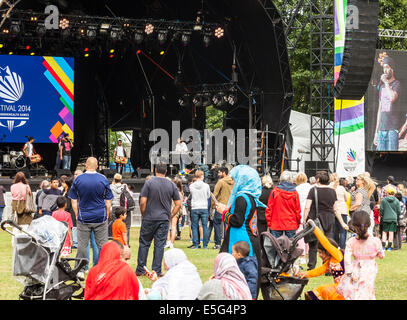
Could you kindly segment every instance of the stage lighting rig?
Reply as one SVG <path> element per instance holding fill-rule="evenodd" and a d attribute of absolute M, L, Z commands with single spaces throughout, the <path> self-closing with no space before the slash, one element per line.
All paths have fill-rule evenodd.
<path fill-rule="evenodd" d="M 181 107 L 186 107 L 190 105 L 190 96 L 186 94 L 185 95 L 179 98 L 178 102 Z"/>
<path fill-rule="evenodd" d="M 202 94 L 197 94 L 193 97 L 192 102 L 196 107 L 198 107 L 202 106 L 203 99 Z"/>
<path fill-rule="evenodd" d="M 202 98 L 202 105 L 203 107 L 207 107 L 211 105 L 212 105 L 212 94 L 208 92 L 204 92 L 206 93 L 203 93 Z"/>
<path fill-rule="evenodd" d="M 64 30 L 68 28 L 69 26 L 69 20 L 65 18 L 64 18 L 60 20 L 59 24 L 59 28 L 63 29 Z"/>
<path fill-rule="evenodd" d="M 95 26 L 89 26 L 86 32 L 87 37 L 92 40 L 96 38 L 97 34 L 97 27 Z"/>
<path fill-rule="evenodd" d="M 144 39 L 144 32 L 142 30 L 136 29 L 134 37 L 137 44 L 141 44 Z"/>
<path fill-rule="evenodd" d="M 223 37 L 224 35 L 224 29 L 220 27 L 219 27 L 215 29 L 214 33 L 215 37 L 219 38 L 218 39 Z"/>
<path fill-rule="evenodd" d="M 154 25 L 153 25 L 150 23 L 148 23 L 145 27 L 145 33 L 148 35 L 152 34 L 154 31 Z"/>
<path fill-rule="evenodd" d="M 19 32 L 20 34 L 21 28 L 21 22 L 19 21 L 12 21 L 10 28 L 10 33 L 14 35 L 18 34 Z"/>
<path fill-rule="evenodd" d="M 227 99 L 227 95 L 223 92 L 219 92 L 214 95 L 212 99 L 215 108 L 216 107 L 221 107 L 228 103 Z"/>
<path fill-rule="evenodd" d="M 191 32 L 187 31 L 187 32 L 182 33 L 181 37 L 181 41 L 185 47 L 186 46 L 189 44 L 191 37 Z"/>
<path fill-rule="evenodd" d="M 157 38 L 159 42 L 160 45 L 162 45 L 167 41 L 168 35 L 168 30 L 159 30 L 158 33 Z"/>

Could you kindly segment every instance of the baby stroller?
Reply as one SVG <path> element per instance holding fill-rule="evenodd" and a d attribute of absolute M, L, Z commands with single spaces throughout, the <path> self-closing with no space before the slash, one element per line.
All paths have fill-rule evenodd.
<path fill-rule="evenodd" d="M 50 216 L 44 216 L 34 220 L 25 231 L 21 226 L 10 220 L 7 220 L 1 223 L 0 227 L 14 237 L 14 246 L 12 262 L 12 272 L 16 280 L 24 284 L 24 288 L 19 297 L 24 300 L 65 300 L 73 298 L 82 299 L 84 295 L 84 289 L 76 274 L 87 264 L 87 259 L 65 258 L 60 258 L 60 253 L 62 249 L 68 233 L 68 225 L 64 222 L 60 222 Z M 77 261 L 77 268 L 72 268 L 68 261 Z M 11 231 L 6 228 L 7 225 L 12 226 L 21 232 L 17 233 L 15 229 Z"/>
<path fill-rule="evenodd" d="M 284 235 L 278 238 L 273 237 L 270 232 L 265 232 L 261 233 L 260 238 L 262 249 L 262 258 L 263 264 L 261 268 L 261 289 L 264 300 L 297 300 L 300 296 L 305 286 L 308 282 L 308 279 L 302 279 L 289 274 L 293 268 L 295 260 L 303 254 L 303 249 L 297 248 L 297 242 L 302 238 L 313 231 L 315 227 L 315 223 L 311 220 L 309 220 L 302 231 L 295 235 L 295 237 L 290 239 Z"/>

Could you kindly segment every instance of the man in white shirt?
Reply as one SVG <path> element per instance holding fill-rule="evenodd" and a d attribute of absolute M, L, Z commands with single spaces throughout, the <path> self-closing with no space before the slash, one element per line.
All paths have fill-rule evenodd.
<path fill-rule="evenodd" d="M 185 169 L 185 164 L 182 158 L 182 155 L 187 153 L 188 152 L 188 148 L 186 144 L 180 139 L 182 138 L 178 138 L 177 140 L 177 144 L 175 148 L 175 152 L 180 154 L 180 171 L 181 171 Z"/>
<path fill-rule="evenodd" d="M 128 159 L 127 158 L 126 152 L 123 145 L 122 140 L 118 139 L 118 144 L 114 150 L 113 157 L 116 163 L 116 171 L 121 174 L 123 173 L 124 163 L 117 162 L 116 159 L 117 157 L 124 158 Z M 119 168 L 120 166 L 120 170 L 119 172 Z"/>

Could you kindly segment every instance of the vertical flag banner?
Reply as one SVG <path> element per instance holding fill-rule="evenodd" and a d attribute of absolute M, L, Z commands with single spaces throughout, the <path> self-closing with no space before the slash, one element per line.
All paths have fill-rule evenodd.
<path fill-rule="evenodd" d="M 59 137 L 66 133 L 73 139 L 74 135 L 74 59 L 62 57 L 21 56 L 13 55 L 0 55 L 0 137 L 2 142 L 22 143 L 27 141 L 27 136 L 33 136 L 38 143 L 57 143 Z"/>
<path fill-rule="evenodd" d="M 335 111 L 335 129 L 334 134 L 335 138 L 337 162 L 336 165 L 336 171 L 340 177 L 355 176 L 365 171 L 365 143 L 364 120 L 364 97 L 360 100 L 341 100 L 335 99 L 334 103 Z M 336 84 L 341 68 L 345 42 L 346 24 L 347 0 L 334 0 L 335 7 L 334 12 L 335 34 L 335 50 L 334 83 Z"/>

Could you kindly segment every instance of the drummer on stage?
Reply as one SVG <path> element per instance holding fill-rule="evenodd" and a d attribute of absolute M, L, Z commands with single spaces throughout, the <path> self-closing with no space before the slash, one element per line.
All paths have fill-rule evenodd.
<path fill-rule="evenodd" d="M 34 152 L 34 150 L 33 143 L 35 139 L 32 137 L 28 137 L 28 140 L 26 144 L 25 145 L 24 144 L 23 151 L 26 157 L 26 164 L 28 169 L 30 170 L 31 168 L 31 161 L 30 157 L 33 156 Z"/>
<path fill-rule="evenodd" d="M 125 164 L 121 161 L 119 160 L 123 158 L 127 160 L 127 155 L 125 150 L 121 139 L 119 139 L 118 142 L 118 144 L 114 150 L 113 155 L 114 160 L 116 163 L 116 171 L 121 174 L 122 174 L 123 170 Z M 120 166 L 120 170 L 119 172 L 119 168 Z"/>

